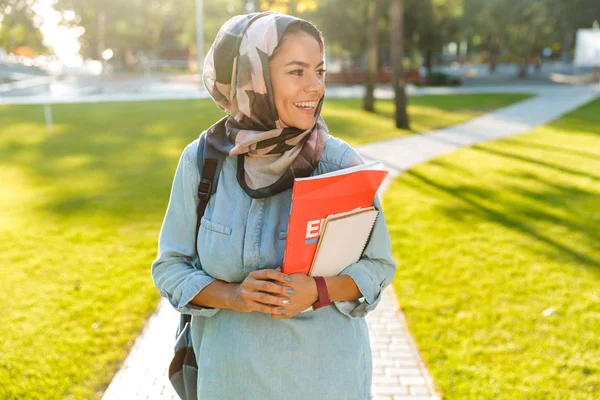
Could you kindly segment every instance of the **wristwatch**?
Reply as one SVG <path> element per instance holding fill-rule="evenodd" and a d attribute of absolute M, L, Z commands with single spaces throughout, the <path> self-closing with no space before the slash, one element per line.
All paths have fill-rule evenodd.
<path fill-rule="evenodd" d="M 326 306 L 331 305 L 331 301 L 330 301 L 326 283 L 324 278 L 320 276 L 313 276 L 316 283 L 318 292 L 318 300 L 312 305 L 313 311 Z"/>

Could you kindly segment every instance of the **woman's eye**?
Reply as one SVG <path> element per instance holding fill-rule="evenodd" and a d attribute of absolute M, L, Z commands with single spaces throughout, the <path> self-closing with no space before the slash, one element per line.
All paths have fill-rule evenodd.
<path fill-rule="evenodd" d="M 289 74 L 291 74 L 299 76 L 303 76 L 303 70 L 294 70 L 289 72 Z M 322 75 L 327 71 L 324 69 L 320 69 L 316 71 L 318 75 Z"/>

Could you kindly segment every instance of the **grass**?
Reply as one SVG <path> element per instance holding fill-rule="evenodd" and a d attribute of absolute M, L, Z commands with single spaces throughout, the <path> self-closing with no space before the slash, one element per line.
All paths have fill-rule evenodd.
<path fill-rule="evenodd" d="M 2 339 L 0 343 L 0 399 L 86 399 L 99 398 L 126 355 L 148 316 L 153 312 L 159 298 L 150 278 L 150 265 L 156 254 L 157 236 L 166 207 L 175 166 L 183 148 L 222 114 L 211 101 L 164 101 L 160 102 L 53 105 L 54 132 L 46 138 L 42 106 L 0 106 L 0 240 L 2 288 L 0 292 L 0 321 Z M 358 141 L 379 138 L 364 130 L 361 137 L 356 126 L 366 118 L 350 102 L 330 101 L 325 115 L 333 134 Z M 419 98 L 422 109 L 430 112 L 414 116 L 414 126 L 433 124 L 426 115 L 469 116 L 469 104 L 454 109 L 464 96 L 430 97 L 433 106 L 427 107 L 427 98 Z M 496 106 L 506 104 L 506 96 L 489 96 Z M 337 118 L 334 110 L 357 116 Z M 405 134 L 388 127 L 384 135 Z M 481 99 L 474 100 L 472 106 L 481 112 Z M 387 116 L 371 117 L 384 122 Z"/>
<path fill-rule="evenodd" d="M 409 170 L 394 181 L 384 199 L 398 270 L 393 285 L 419 348 L 444 399 L 597 399 L 600 389 L 600 215 L 600 104 L 598 100 L 528 134 L 478 145 L 460 150 Z"/>
<path fill-rule="evenodd" d="M 405 134 L 418 133 L 440 128 L 466 121 L 484 113 L 527 99 L 531 95 L 525 94 L 497 94 L 432 95 L 408 98 L 408 111 L 411 121 L 411 131 L 402 131 L 395 128 L 394 117 L 394 103 L 390 100 L 376 102 L 376 114 L 362 110 L 362 99 L 326 100 L 323 110 L 323 116 L 332 134 L 344 139 L 353 146 L 375 141 L 388 139 Z"/>

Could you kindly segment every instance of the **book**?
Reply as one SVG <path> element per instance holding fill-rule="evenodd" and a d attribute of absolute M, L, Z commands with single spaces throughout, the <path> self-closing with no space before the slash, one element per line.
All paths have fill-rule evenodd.
<path fill-rule="evenodd" d="M 361 208 L 347 212 L 329 215 L 323 223 L 324 228 L 308 276 L 337 276 L 343 269 L 359 260 L 363 253 L 376 219 L 379 212 L 373 207 Z M 300 312 L 302 313 L 313 310 L 312 306 Z"/>
<path fill-rule="evenodd" d="M 288 274 L 298 273 L 309 274 L 322 230 L 322 224 L 329 215 L 342 213 L 362 208 L 372 207 L 374 198 L 378 189 L 388 173 L 383 168 L 381 162 L 374 162 L 311 177 L 295 179 L 292 194 L 292 203 L 289 217 L 282 272 Z"/>
<path fill-rule="evenodd" d="M 319 241 L 309 274 L 311 276 L 321 276 L 326 277 L 337 276 L 346 267 L 359 261 L 364 251 L 379 212 L 373 207 L 369 207 L 338 214 L 334 214 L 327 217 L 324 222 L 323 232 Z"/>

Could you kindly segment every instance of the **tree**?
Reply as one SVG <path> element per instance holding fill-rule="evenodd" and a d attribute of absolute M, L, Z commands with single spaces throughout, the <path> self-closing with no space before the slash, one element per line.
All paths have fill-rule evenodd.
<path fill-rule="evenodd" d="M 39 52 L 47 50 L 43 42 L 43 37 L 39 29 L 42 21 L 40 16 L 37 16 L 32 9 L 33 0 L 0 0 L 0 48 L 6 48 L 8 52 L 13 52 L 18 46 L 28 46 Z"/>
<path fill-rule="evenodd" d="M 420 8 L 420 45 L 421 49 L 425 54 L 425 63 L 428 78 L 432 76 L 433 58 L 433 53 L 440 48 L 442 39 L 434 11 L 432 0 L 419 0 Z"/>
<path fill-rule="evenodd" d="M 553 41 L 561 43 L 561 50 L 563 54 L 563 60 L 570 63 L 571 53 L 575 42 L 576 30 L 583 28 L 591 28 L 594 21 L 600 19 L 600 2 L 596 0 L 572 0 L 570 1 L 558 0 L 549 1 L 549 13 L 552 19 L 545 24 L 544 40 L 551 43 Z"/>
<path fill-rule="evenodd" d="M 135 62 L 136 54 L 140 51 L 152 55 L 164 50 L 175 51 L 183 51 L 189 48 L 196 52 L 196 0 L 164 0 L 158 1 L 132 0 L 125 2 L 118 0 L 58 0 L 55 8 L 61 10 L 73 10 L 78 16 L 76 24 L 85 28 L 85 32 L 82 36 L 82 55 L 86 57 L 100 58 L 103 50 L 109 48 L 115 50 L 118 57 L 127 64 Z M 233 15 L 245 12 L 246 0 L 211 0 L 204 2 L 204 34 L 205 39 L 204 48 L 208 49 L 221 25 Z"/>
<path fill-rule="evenodd" d="M 253 0 L 255 10 L 260 11 L 265 11 L 269 10 L 287 14 L 296 14 L 311 11 L 315 11 L 319 6 L 319 0 Z"/>
<path fill-rule="evenodd" d="M 367 47 L 367 35 L 365 35 L 368 25 L 368 10 L 370 1 L 360 0 L 320 0 L 318 3 L 318 8 L 313 11 L 306 9 L 298 15 L 313 22 L 322 31 L 326 41 L 328 54 L 331 56 L 338 56 L 349 54 L 353 59 L 357 59 L 361 57 Z"/>
<path fill-rule="evenodd" d="M 366 91 L 363 108 L 367 111 L 374 112 L 374 105 L 375 101 L 374 94 L 379 68 L 379 28 L 381 17 L 383 10 L 383 0 L 376 0 L 372 3 L 371 10 L 371 18 L 369 27 L 368 59 L 367 64 L 368 68 L 367 73 Z"/>
<path fill-rule="evenodd" d="M 404 54 L 403 16 L 403 0 L 390 0 L 389 7 L 390 29 L 390 37 L 392 61 L 393 79 L 393 86 L 395 94 L 395 119 L 397 128 L 405 129 L 409 129 L 409 121 L 406 109 L 407 107 L 407 99 L 405 91 L 405 77 L 403 64 Z"/>
<path fill-rule="evenodd" d="M 202 44 L 206 53 L 214 41 L 220 27 L 229 19 L 235 15 L 246 13 L 246 0 L 204 0 L 204 43 Z M 193 52 L 197 60 L 196 27 L 196 0 L 168 0 L 175 1 L 179 4 L 177 18 L 179 22 L 176 24 L 180 29 L 176 37 L 176 44 L 181 48 L 189 47 Z"/>
<path fill-rule="evenodd" d="M 104 50 L 109 47 L 114 50 L 118 57 L 124 57 L 127 52 L 146 48 L 145 41 L 154 36 L 152 30 L 156 27 L 144 18 L 144 11 L 140 6 L 140 0 L 134 0 L 126 2 L 115 0 L 58 0 L 55 6 L 58 11 L 69 10 L 74 11 L 77 15 L 77 19 L 72 22 L 65 22 L 65 24 L 82 26 L 86 31 L 80 38 L 82 46 L 81 51 L 82 56 L 100 59 Z"/>
<path fill-rule="evenodd" d="M 465 0 L 464 4 L 463 25 L 464 29 L 469 40 L 471 50 L 483 50 L 488 56 L 489 66 L 490 72 L 494 72 L 502 49 L 506 44 L 506 31 L 510 23 L 510 19 L 507 13 L 505 0 Z"/>
<path fill-rule="evenodd" d="M 405 0 L 404 15 L 404 27 L 405 37 L 409 39 L 406 43 L 408 51 L 413 53 L 415 60 L 417 54 L 422 55 L 424 59 L 424 64 L 427 70 L 427 75 L 431 76 L 435 55 L 441 51 L 444 44 L 453 41 L 461 41 L 461 20 L 463 12 L 463 0 Z"/>
<path fill-rule="evenodd" d="M 464 7 L 461 28 L 472 44 L 471 49 L 482 50 L 489 55 L 490 69 L 492 73 L 501 56 L 516 60 L 520 66 L 518 73 L 521 77 L 526 75 L 530 59 L 537 57 L 542 48 L 549 47 L 562 50 L 565 59 L 570 59 L 570 53 L 574 44 L 575 34 L 578 28 L 591 27 L 592 22 L 600 17 L 600 2 L 595 0 L 524 0 L 516 2 L 511 0 L 464 0 Z"/>

